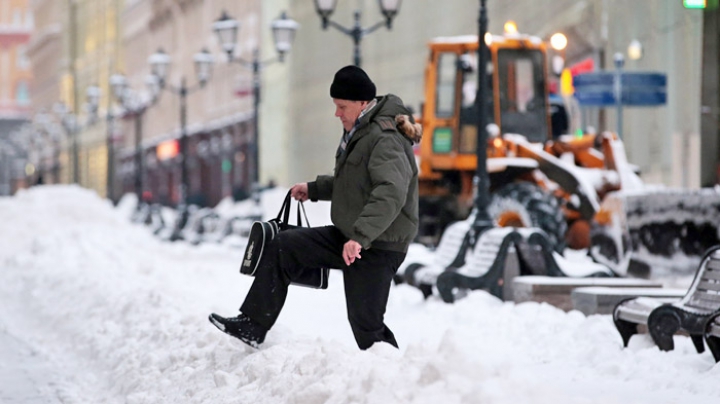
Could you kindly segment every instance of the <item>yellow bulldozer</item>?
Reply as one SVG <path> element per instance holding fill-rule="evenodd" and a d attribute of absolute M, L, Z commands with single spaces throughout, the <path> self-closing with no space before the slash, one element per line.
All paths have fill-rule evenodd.
<path fill-rule="evenodd" d="M 720 224 L 720 193 L 716 189 L 694 190 L 673 190 L 645 185 L 639 177 L 637 168 L 627 162 L 622 141 L 612 132 L 588 133 L 576 128 L 578 120 L 570 114 L 572 97 L 551 97 L 548 91 L 549 66 L 545 41 L 512 30 L 501 35 L 488 35 L 484 38 L 489 50 L 489 64 L 483 68 L 477 68 L 478 36 L 437 37 L 428 43 L 430 53 L 425 73 L 425 98 L 419 119 L 423 126 L 425 135 L 416 152 L 420 173 L 421 242 L 432 245 L 450 222 L 465 219 L 471 212 L 477 160 L 476 153 L 478 111 L 475 101 L 478 79 L 487 80 L 489 92 L 487 163 L 491 201 L 487 211 L 497 226 L 540 227 L 560 253 L 566 248 L 585 249 L 595 260 L 608 266 L 618 275 L 626 275 L 628 271 L 645 274 L 654 267 L 688 270 L 694 268 L 707 248 L 720 243 L 718 228 Z"/>

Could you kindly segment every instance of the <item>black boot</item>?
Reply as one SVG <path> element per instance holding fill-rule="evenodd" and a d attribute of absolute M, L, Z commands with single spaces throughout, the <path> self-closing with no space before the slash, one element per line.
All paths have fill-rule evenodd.
<path fill-rule="evenodd" d="M 237 338 L 254 348 L 256 348 L 264 341 L 267 329 L 254 321 L 242 313 L 236 317 L 230 317 L 226 318 L 213 313 L 207 319 L 220 330 L 227 334 Z"/>

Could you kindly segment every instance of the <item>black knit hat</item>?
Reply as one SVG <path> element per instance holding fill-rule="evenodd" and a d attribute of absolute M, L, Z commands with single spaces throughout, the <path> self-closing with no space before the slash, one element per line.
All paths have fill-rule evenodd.
<path fill-rule="evenodd" d="M 330 94 L 332 98 L 355 101 L 369 101 L 376 97 L 376 87 L 365 72 L 360 68 L 354 65 L 350 65 L 340 69 L 335 75 L 333 82 L 330 88 Z"/>

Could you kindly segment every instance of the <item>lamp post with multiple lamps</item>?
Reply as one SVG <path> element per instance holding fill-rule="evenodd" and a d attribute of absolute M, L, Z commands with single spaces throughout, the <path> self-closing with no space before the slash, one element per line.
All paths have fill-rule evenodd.
<path fill-rule="evenodd" d="M 299 24 L 282 13 L 280 17 L 272 21 L 271 26 L 277 57 L 261 62 L 258 47 L 253 52 L 253 58 L 249 61 L 235 56 L 237 37 L 240 26 L 239 22 L 228 15 L 224 10 L 222 15 L 213 25 L 213 29 L 217 34 L 221 47 L 227 53 L 229 63 L 237 63 L 244 67 L 252 70 L 253 78 L 253 135 L 251 144 L 252 172 L 250 177 L 251 185 L 251 190 L 254 194 L 259 187 L 259 108 L 261 97 L 261 79 L 260 75 L 263 68 L 270 64 L 277 62 L 284 62 L 285 54 L 290 51 Z"/>
<path fill-rule="evenodd" d="M 123 109 L 121 115 L 125 116 L 128 115 L 134 117 L 135 125 L 135 192 L 138 200 L 137 209 L 138 211 L 143 202 L 143 159 L 142 139 L 143 117 L 148 108 L 157 102 L 159 91 L 157 78 L 151 75 L 147 79 L 148 91 L 141 93 L 130 88 L 126 77 L 121 74 L 113 74 L 109 80 L 114 97 Z M 108 143 L 108 153 L 111 153 L 112 147 L 112 130 L 109 126 Z M 108 116 L 108 125 L 111 126 L 112 116 L 109 111 Z"/>
<path fill-rule="evenodd" d="M 179 213 L 179 219 L 176 224 L 173 238 L 177 237 L 178 231 L 184 227 L 187 221 L 188 211 L 188 201 L 189 183 L 188 162 L 189 158 L 187 132 L 187 95 L 205 87 L 211 76 L 213 61 L 212 55 L 205 49 L 195 54 L 193 58 L 195 65 L 197 82 L 195 86 L 189 87 L 183 75 L 179 87 L 167 84 L 167 76 L 171 61 L 169 55 L 160 49 L 148 58 L 152 74 L 157 79 L 158 91 L 165 90 L 180 97 L 180 137 L 181 173 L 180 198 L 178 209 Z"/>
<path fill-rule="evenodd" d="M 86 88 L 86 102 L 84 106 L 89 115 L 87 120 L 83 125 L 79 124 L 77 115 L 70 110 L 67 105 L 62 102 L 57 102 L 53 107 L 53 111 L 60 120 L 68 138 L 72 140 L 73 172 L 72 179 L 73 183 L 79 184 L 80 180 L 79 171 L 79 148 L 78 137 L 80 132 L 85 128 L 93 124 L 97 121 L 97 114 L 101 91 L 99 87 L 93 85 Z"/>
<path fill-rule="evenodd" d="M 472 228 L 475 239 L 479 237 L 482 232 L 493 226 L 493 222 L 488 212 L 488 207 L 490 203 L 489 184 L 490 180 L 487 169 L 487 145 L 489 117 L 488 112 L 489 101 L 491 97 L 487 74 L 490 61 L 490 54 L 486 37 L 488 33 L 488 21 L 487 0 L 480 0 L 480 7 L 478 23 L 478 77 L 477 94 L 475 98 L 477 114 L 477 133 L 476 154 L 477 158 L 476 173 L 474 179 L 476 190 L 474 205 L 476 212 Z M 567 43 L 567 38 L 561 34 L 555 34 L 551 40 L 552 47 L 558 51 L 563 51 Z M 561 72 L 564 62 L 564 52 L 561 58 L 553 61 L 553 69 Z M 517 27 L 513 24 L 506 23 L 505 32 L 517 32 Z"/>
<path fill-rule="evenodd" d="M 358 9 L 354 13 L 354 24 L 352 28 L 347 28 L 329 19 L 335 9 L 337 4 L 337 0 L 314 0 L 316 12 L 321 17 L 323 30 L 327 30 L 329 25 L 346 35 L 352 38 L 354 45 L 354 64 L 359 67 L 361 66 L 361 57 L 360 46 L 362 39 L 385 24 L 388 30 L 392 29 L 392 22 L 399 11 L 401 0 L 378 0 L 381 11 L 386 20 L 377 23 L 364 29 L 361 24 L 361 13 Z"/>

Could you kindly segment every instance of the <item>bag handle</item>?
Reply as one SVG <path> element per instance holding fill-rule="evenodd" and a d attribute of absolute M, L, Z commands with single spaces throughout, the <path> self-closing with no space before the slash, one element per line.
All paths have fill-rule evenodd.
<path fill-rule="evenodd" d="M 291 200 L 291 191 L 288 191 L 288 192 L 281 207 L 275 220 L 279 222 L 286 223 L 288 223 Z M 282 217 L 282 222 L 281 219 L 281 215 Z"/>
<path fill-rule="evenodd" d="M 300 210 L 302 210 L 302 213 L 305 219 L 305 222 L 307 227 L 311 227 L 305 210 L 304 205 L 302 201 L 299 201 L 298 210 L 298 225 L 302 226 L 300 215 Z"/>
<path fill-rule="evenodd" d="M 281 223 L 289 224 L 289 219 L 291 207 L 292 200 L 291 199 L 291 191 L 288 192 L 281 207 L 275 220 Z M 302 201 L 298 201 L 297 214 L 297 225 L 302 227 L 302 222 L 301 211 L 302 209 L 302 214 L 305 218 L 306 227 L 310 227 L 309 221 Z"/>

